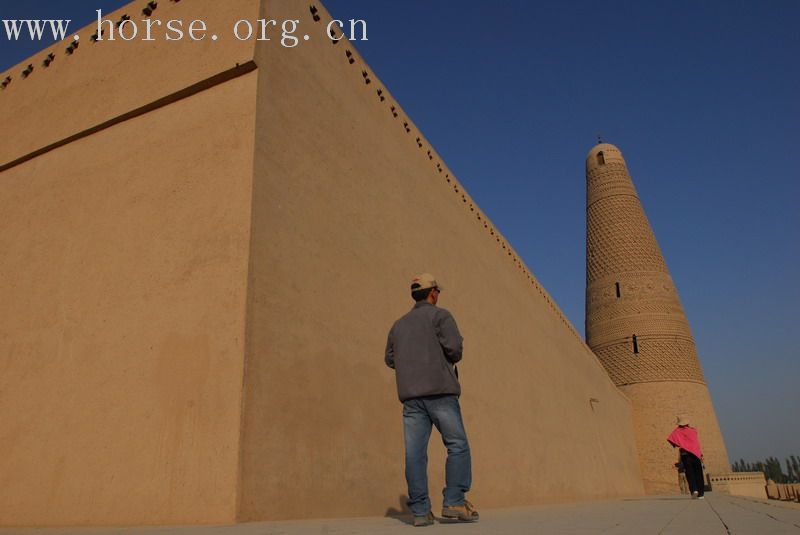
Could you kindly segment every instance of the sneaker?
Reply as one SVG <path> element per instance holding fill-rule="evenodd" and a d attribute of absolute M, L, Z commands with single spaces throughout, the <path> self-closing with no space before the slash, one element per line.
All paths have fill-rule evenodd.
<path fill-rule="evenodd" d="M 693 491 L 691 495 L 692 500 L 693 499 L 697 499 L 699 494 L 698 491 Z"/>
<path fill-rule="evenodd" d="M 453 519 L 464 522 L 468 522 L 477 521 L 479 518 L 479 514 L 471 502 L 465 500 L 464 505 L 454 506 L 444 506 L 442 510 L 442 517 L 449 519 Z"/>
<path fill-rule="evenodd" d="M 698 496 L 698 499 L 703 500 L 704 498 L 704 496 Z"/>
<path fill-rule="evenodd" d="M 435 518 L 432 512 L 428 512 L 427 515 L 423 515 L 419 516 L 415 515 L 413 523 L 414 527 L 422 527 L 426 526 L 433 525 Z"/>

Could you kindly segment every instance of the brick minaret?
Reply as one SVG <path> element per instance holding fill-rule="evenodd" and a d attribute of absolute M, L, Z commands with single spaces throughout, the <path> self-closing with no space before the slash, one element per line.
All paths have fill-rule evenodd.
<path fill-rule="evenodd" d="M 604 365 L 614 382 L 631 400 L 634 410 L 634 424 L 643 479 L 647 493 L 675 492 L 678 488 L 676 471 L 673 466 L 678 454 L 665 440 L 674 426 L 676 414 L 688 414 L 701 439 L 708 473 L 718 474 L 730 471 L 727 453 L 696 351 L 695 344 L 675 286 L 636 192 L 620 150 L 613 145 L 600 143 L 589 152 L 586 162 L 587 197 L 586 298 L 586 341 Z"/>

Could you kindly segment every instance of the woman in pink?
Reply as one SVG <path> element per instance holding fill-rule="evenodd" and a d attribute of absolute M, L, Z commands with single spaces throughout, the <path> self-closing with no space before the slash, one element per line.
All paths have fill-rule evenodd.
<path fill-rule="evenodd" d="M 702 461 L 702 452 L 697 430 L 691 426 L 687 416 L 678 416 L 677 422 L 677 426 L 667 439 L 672 446 L 680 448 L 680 456 L 679 461 L 683 464 L 689 488 L 693 498 L 703 499 L 704 495 L 704 479 Z"/>

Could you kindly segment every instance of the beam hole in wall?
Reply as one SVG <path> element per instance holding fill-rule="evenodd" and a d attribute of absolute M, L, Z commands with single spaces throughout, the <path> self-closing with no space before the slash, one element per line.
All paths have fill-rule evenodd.
<path fill-rule="evenodd" d="M 350 64 L 354 64 L 355 62 L 355 60 L 351 51 L 350 50 L 346 50 L 345 54 Z"/>
<path fill-rule="evenodd" d="M 427 154 L 430 160 L 434 159 L 433 158 L 430 150 L 426 152 L 428 153 Z"/>
<path fill-rule="evenodd" d="M 142 14 L 146 16 L 146 17 L 150 17 L 155 10 L 157 9 L 158 3 L 157 1 L 150 1 L 145 7 L 142 11 Z"/>
<path fill-rule="evenodd" d="M 338 44 L 339 40 L 340 39 L 336 39 L 336 33 L 334 28 L 329 26 L 328 31 L 328 35 L 330 39 L 332 44 L 334 45 Z"/>
<path fill-rule="evenodd" d="M 22 71 L 21 75 L 23 79 L 26 78 L 33 72 L 34 68 L 32 64 L 30 64 Z"/>
<path fill-rule="evenodd" d="M 11 82 L 12 81 L 12 77 L 10 76 L 8 76 L 0 83 L 0 87 L 2 87 L 2 89 L 6 89 L 6 88 Z"/>
<path fill-rule="evenodd" d="M 383 91 L 382 89 L 378 89 L 377 91 L 377 95 L 379 96 L 381 102 L 385 101 L 385 97 L 383 95 Z"/>
<path fill-rule="evenodd" d="M 371 83 L 368 73 L 366 70 L 362 70 L 362 75 L 365 80 L 365 82 L 367 85 Z"/>
<path fill-rule="evenodd" d="M 616 291 L 616 297 L 619 298 L 621 297 L 620 287 L 620 283 L 618 282 L 615 283 Z"/>
<path fill-rule="evenodd" d="M 419 148 L 422 148 L 423 146 L 419 137 L 417 137 L 416 140 L 417 143 Z"/>
<path fill-rule="evenodd" d="M 72 55 L 77 48 L 79 47 L 79 43 L 77 40 L 73 40 L 66 49 L 65 51 L 67 55 Z"/>
<path fill-rule="evenodd" d="M 309 10 L 312 15 L 315 22 L 319 22 L 320 21 L 320 17 L 318 13 L 318 8 L 314 5 L 310 5 Z"/>
<path fill-rule="evenodd" d="M 49 67 L 52 62 L 54 61 L 55 57 L 54 53 L 49 53 L 43 61 L 42 64 L 45 68 Z"/>
<path fill-rule="evenodd" d="M 634 354 L 638 354 L 639 352 L 638 342 L 637 337 L 634 333 L 632 336 L 633 352 Z"/>
<path fill-rule="evenodd" d="M 117 20 L 116 27 L 118 28 L 125 22 L 131 20 L 131 18 L 129 15 L 125 14 L 123 15 L 122 15 L 118 22 Z"/>
<path fill-rule="evenodd" d="M 393 115 L 393 117 L 397 118 L 398 116 L 397 111 L 396 113 L 396 108 L 395 106 L 391 106 L 391 111 Z"/>

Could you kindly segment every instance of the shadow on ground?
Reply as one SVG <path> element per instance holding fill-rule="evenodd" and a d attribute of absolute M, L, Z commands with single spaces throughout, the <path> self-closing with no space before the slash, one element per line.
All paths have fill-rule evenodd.
<path fill-rule="evenodd" d="M 399 503 L 399 508 L 391 507 L 387 508 L 384 516 L 388 518 L 394 519 L 405 524 L 412 525 L 413 523 L 413 516 L 407 505 L 408 496 L 401 494 L 398 499 Z"/>

